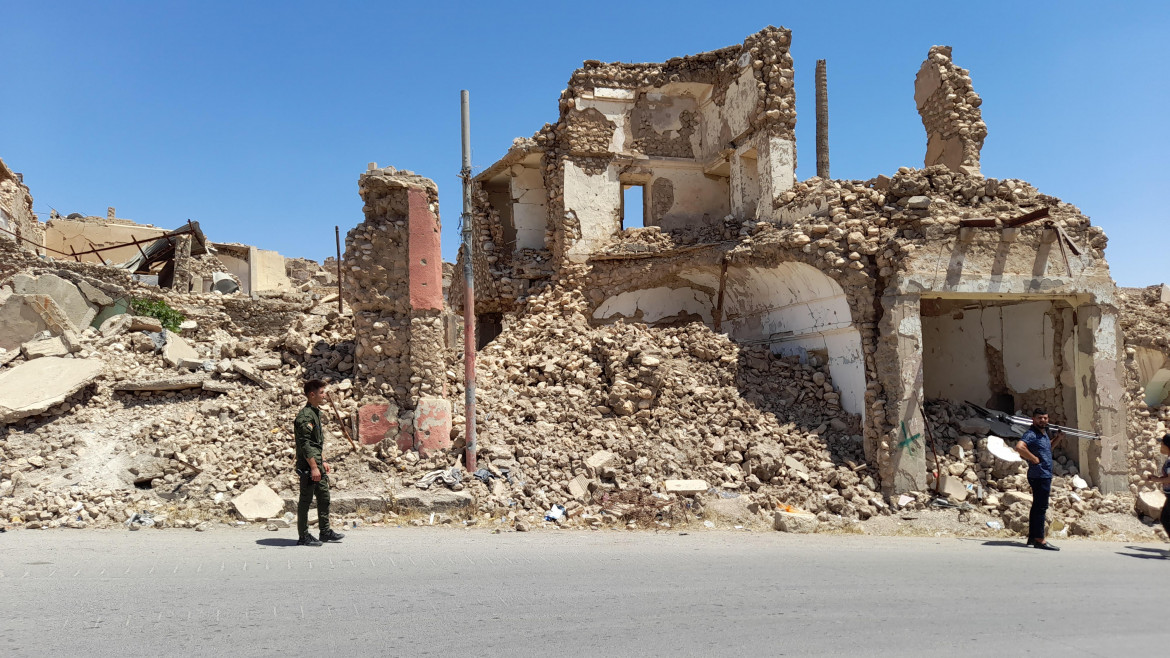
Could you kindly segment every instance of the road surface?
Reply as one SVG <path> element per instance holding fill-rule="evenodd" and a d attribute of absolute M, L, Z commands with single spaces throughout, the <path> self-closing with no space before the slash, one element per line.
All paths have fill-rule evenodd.
<path fill-rule="evenodd" d="M 312 548 L 294 546 L 290 534 L 251 529 L 108 531 L 12 531 L 0 535 L 0 656 L 272 655 L 747 656 L 818 655 L 1058 655 L 1066 656 L 1164 655 L 1170 636 L 1168 605 L 1170 565 L 1162 546 L 1068 540 L 1059 554 L 1039 551 L 1008 540 L 787 535 L 782 533 L 561 531 L 492 534 L 482 529 L 358 528 L 341 543 Z"/>

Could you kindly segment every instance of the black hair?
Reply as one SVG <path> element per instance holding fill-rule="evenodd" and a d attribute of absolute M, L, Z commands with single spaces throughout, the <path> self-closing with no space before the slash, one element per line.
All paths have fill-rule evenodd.
<path fill-rule="evenodd" d="M 1047 415 L 1048 413 L 1046 410 L 1040 407 L 1038 407 L 1033 409 L 1032 415 L 1033 417 L 1041 415 Z"/>
<path fill-rule="evenodd" d="M 1170 433 L 1164 435 L 1161 440 L 1162 444 L 1170 448 Z"/>
<path fill-rule="evenodd" d="M 323 389 L 326 385 L 325 381 L 318 379 L 314 379 L 304 382 L 303 390 L 306 395 L 313 392 Z"/>

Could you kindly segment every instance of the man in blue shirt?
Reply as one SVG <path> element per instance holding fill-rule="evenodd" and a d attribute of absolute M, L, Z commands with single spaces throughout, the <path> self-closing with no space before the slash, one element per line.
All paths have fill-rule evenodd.
<path fill-rule="evenodd" d="M 1053 441 L 1048 434 L 1048 413 L 1040 408 L 1035 408 L 1032 415 L 1033 424 L 1023 435 L 1016 445 L 1017 452 L 1030 464 L 1027 475 L 1033 495 L 1029 518 L 1029 534 L 1027 545 L 1040 549 L 1058 551 L 1058 548 L 1045 540 L 1046 522 L 1046 512 L 1048 507 L 1053 475 L 1052 464 L 1052 449 Z M 1055 441 L 1059 442 L 1061 436 L 1058 431 Z"/>

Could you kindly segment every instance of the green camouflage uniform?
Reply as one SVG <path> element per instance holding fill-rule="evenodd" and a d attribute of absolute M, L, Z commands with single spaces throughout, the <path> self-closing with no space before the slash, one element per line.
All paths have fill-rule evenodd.
<path fill-rule="evenodd" d="M 324 442 L 324 436 L 319 409 L 307 404 L 298 414 L 294 421 L 294 431 L 296 450 L 296 469 L 300 477 L 300 491 L 297 520 L 298 536 L 304 536 L 308 531 L 308 512 L 314 496 L 317 500 L 318 523 L 321 534 L 330 531 L 329 516 L 330 496 L 328 476 L 324 467 L 322 454 Z M 314 459 L 321 474 L 321 481 L 313 482 L 308 458 Z"/>

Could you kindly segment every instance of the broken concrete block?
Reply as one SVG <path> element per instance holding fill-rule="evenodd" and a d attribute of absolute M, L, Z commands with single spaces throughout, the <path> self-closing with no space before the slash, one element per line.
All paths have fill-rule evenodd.
<path fill-rule="evenodd" d="M 11 350 L 0 348 L 0 366 L 6 365 L 20 356 L 20 350 Z"/>
<path fill-rule="evenodd" d="M 21 346 L 21 353 L 25 356 L 26 360 L 31 360 L 43 357 L 57 357 L 64 356 L 70 353 L 70 352 L 64 341 L 59 337 L 53 337 L 49 338 L 27 342 Z"/>
<path fill-rule="evenodd" d="M 426 397 L 420 399 L 416 408 L 414 424 L 415 430 L 415 447 L 422 458 L 451 448 L 451 403 L 444 398 Z"/>
<path fill-rule="evenodd" d="M 44 295 L 25 295 L 13 294 L 0 305 L 0 348 L 9 349 L 18 349 L 23 343 L 33 339 L 37 334 L 47 330 L 57 336 L 67 330 L 76 330 L 74 325 L 51 297 Z"/>
<path fill-rule="evenodd" d="M 616 458 L 615 454 L 606 450 L 602 450 L 594 453 L 586 459 L 585 463 L 587 467 L 594 470 L 598 470 L 613 465 Z"/>
<path fill-rule="evenodd" d="M 163 331 L 163 327 L 160 320 L 149 316 L 129 316 L 129 331 L 146 331 L 154 333 L 158 333 Z"/>
<path fill-rule="evenodd" d="M 571 496 L 578 499 L 584 499 L 589 494 L 589 479 L 583 475 L 579 475 L 568 482 L 568 491 Z"/>
<path fill-rule="evenodd" d="M 284 501 L 266 484 L 260 483 L 250 488 L 231 500 L 232 504 L 239 515 L 244 519 L 249 521 L 274 518 L 280 515 L 284 508 Z"/>
<path fill-rule="evenodd" d="M 786 456 L 783 461 L 786 468 L 799 472 L 808 473 L 807 467 L 800 461 L 790 456 Z"/>
<path fill-rule="evenodd" d="M 273 370 L 280 369 L 281 361 L 279 358 L 271 357 L 269 358 L 263 358 L 258 360 L 253 364 L 256 369 L 262 371 Z"/>
<path fill-rule="evenodd" d="M 70 353 L 77 353 L 83 348 L 78 334 L 71 330 L 67 330 L 61 334 L 60 339 Z"/>
<path fill-rule="evenodd" d="M 773 526 L 775 530 L 785 532 L 803 534 L 815 533 L 818 523 L 816 516 L 810 513 L 779 511 L 774 514 L 774 522 Z"/>
<path fill-rule="evenodd" d="M 241 361 L 233 361 L 232 366 L 236 372 L 257 384 L 266 389 L 271 389 L 274 385 L 263 378 L 257 370 L 251 365 Z"/>
<path fill-rule="evenodd" d="M 162 350 L 162 359 L 170 366 L 175 367 L 179 365 L 182 360 L 200 360 L 198 353 L 182 338 L 178 335 L 168 330 L 164 330 L 165 340 Z"/>
<path fill-rule="evenodd" d="M 183 358 L 178 362 L 177 367 L 192 370 L 201 370 L 211 372 L 215 369 L 213 361 L 199 359 Z"/>
<path fill-rule="evenodd" d="M 1156 490 L 1140 492 L 1135 499 L 1135 507 L 1137 511 L 1143 515 L 1157 520 L 1160 516 L 1162 508 L 1166 502 L 1166 497 L 1162 491 Z"/>
<path fill-rule="evenodd" d="M 184 375 L 148 380 L 128 381 L 120 382 L 114 386 L 114 390 L 126 392 L 135 391 L 172 391 L 203 387 L 205 380 L 205 375 Z"/>
<path fill-rule="evenodd" d="M 1003 494 L 1003 503 L 1009 506 L 1019 502 L 1025 503 L 1030 506 L 1033 501 L 1033 497 L 1032 494 L 1018 491 L 1008 491 Z"/>
<path fill-rule="evenodd" d="M 103 307 L 113 305 L 115 300 L 106 293 L 84 280 L 80 280 L 75 284 L 83 296 L 94 306 Z"/>
<path fill-rule="evenodd" d="M 98 360 L 54 357 L 45 357 L 23 363 L 0 374 L 0 423 L 9 423 L 30 416 L 37 415 L 62 402 L 71 395 L 90 383 L 101 374 L 105 364 Z"/>
<path fill-rule="evenodd" d="M 128 331 L 133 322 L 133 316 L 125 314 L 119 314 L 106 319 L 99 328 L 100 335 L 104 338 L 112 338 L 120 335 Z"/>
<path fill-rule="evenodd" d="M 962 479 L 945 473 L 941 478 L 939 484 L 939 492 L 955 502 L 961 502 L 966 500 L 969 493 Z"/>
<path fill-rule="evenodd" d="M 675 493 L 681 495 L 692 495 L 706 492 L 710 488 L 707 482 L 703 480 L 665 480 L 664 487 L 666 493 Z"/>

